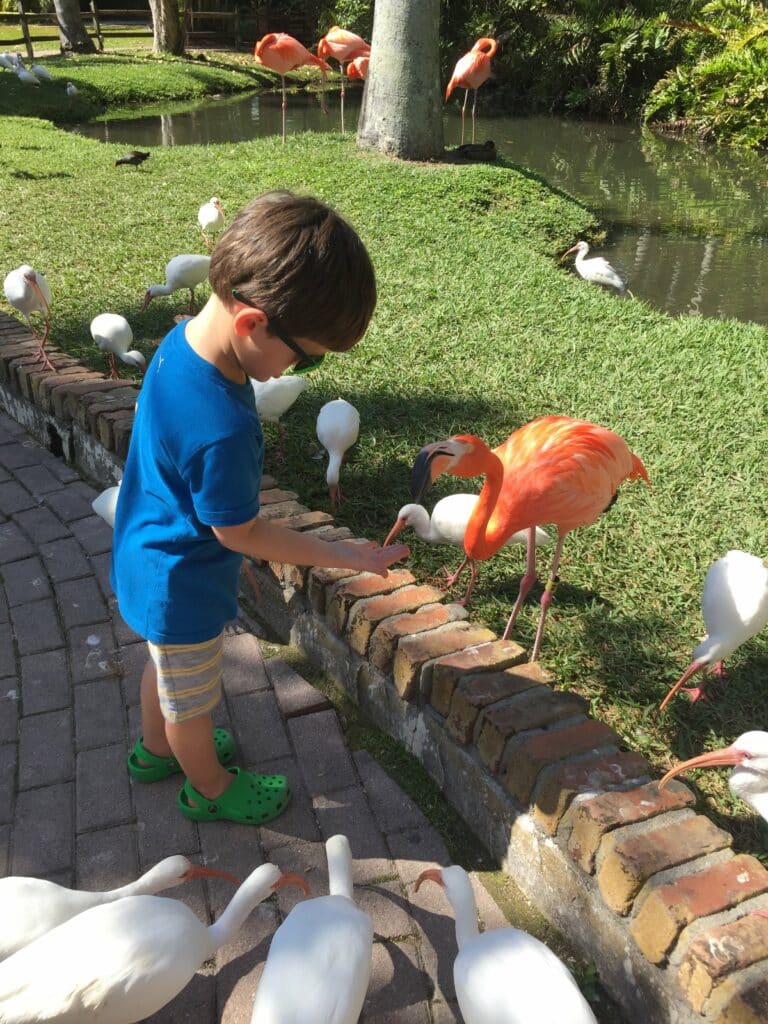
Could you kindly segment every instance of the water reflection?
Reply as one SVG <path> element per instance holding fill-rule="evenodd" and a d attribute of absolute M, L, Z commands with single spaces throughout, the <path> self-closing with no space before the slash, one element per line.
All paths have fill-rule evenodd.
<path fill-rule="evenodd" d="M 610 229 L 605 246 L 593 248 L 625 275 L 634 294 L 673 315 L 732 317 L 768 324 L 768 194 L 765 157 L 704 148 L 658 137 L 635 126 L 569 121 L 559 118 L 478 117 L 477 142 L 493 138 L 501 155 L 587 203 Z M 281 132 L 281 99 L 278 92 L 210 101 L 197 107 L 160 116 L 80 125 L 75 129 L 90 136 L 135 147 L 233 142 Z M 317 94 L 301 92 L 288 95 L 287 132 L 339 130 L 339 96 L 329 95 L 329 114 L 322 114 Z M 458 144 L 461 130 L 457 107 L 446 112 L 445 137 L 447 146 Z M 347 92 L 348 123 L 354 123 L 360 104 L 361 90 Z"/>

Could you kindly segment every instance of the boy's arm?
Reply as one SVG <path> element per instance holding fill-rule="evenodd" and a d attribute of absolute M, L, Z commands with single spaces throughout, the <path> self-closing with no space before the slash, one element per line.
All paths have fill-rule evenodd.
<path fill-rule="evenodd" d="M 386 576 L 388 566 L 408 556 L 411 550 L 405 545 L 393 545 L 383 548 L 375 545 L 345 541 L 328 542 L 313 534 L 293 530 L 257 517 L 250 521 L 235 527 L 212 526 L 213 533 L 224 547 L 255 559 L 264 559 L 292 564 L 354 569 Z"/>

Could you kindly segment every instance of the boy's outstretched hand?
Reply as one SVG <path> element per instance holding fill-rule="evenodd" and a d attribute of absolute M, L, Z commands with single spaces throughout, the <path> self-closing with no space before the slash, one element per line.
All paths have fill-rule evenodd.
<path fill-rule="evenodd" d="M 334 553 L 339 558 L 338 567 L 347 568 L 370 572 L 386 577 L 388 567 L 410 555 L 410 549 L 407 545 L 399 544 L 381 547 L 372 542 L 366 543 L 347 541 L 338 541 L 333 543 Z"/>

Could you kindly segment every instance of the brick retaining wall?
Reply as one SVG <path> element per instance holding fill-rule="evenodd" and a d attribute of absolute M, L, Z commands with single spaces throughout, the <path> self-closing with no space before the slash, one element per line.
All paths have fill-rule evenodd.
<path fill-rule="evenodd" d="M 481 840 L 532 900 L 598 968 L 602 980 L 633 1020 L 646 1024 L 768 1024 L 768 920 L 750 911 L 768 908 L 768 872 L 753 856 L 732 853 L 732 836 L 695 811 L 692 791 L 675 780 L 660 794 L 650 766 L 640 754 L 623 750 L 617 733 L 588 716 L 583 698 L 557 690 L 557 683 L 540 664 L 527 662 L 524 649 L 472 624 L 464 609 L 405 570 L 393 570 L 387 579 L 346 570 L 306 569 L 275 563 L 252 564 L 263 591 L 258 612 L 282 638 L 293 643 L 337 681 L 370 718 L 415 754 Z M 117 480 L 128 447 L 137 388 L 86 370 L 68 356 L 50 351 L 55 370 L 41 370 L 29 332 L 15 320 L 0 312 L 0 403 L 49 448 L 105 486 Z M 305 508 L 294 495 L 265 477 L 261 513 L 296 529 L 321 531 L 329 537 L 351 536 L 326 513 Z"/>

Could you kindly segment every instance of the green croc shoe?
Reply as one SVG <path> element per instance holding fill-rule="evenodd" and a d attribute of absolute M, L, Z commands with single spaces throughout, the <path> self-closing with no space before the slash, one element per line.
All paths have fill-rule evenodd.
<path fill-rule="evenodd" d="M 162 780 L 182 771 L 181 765 L 174 756 L 162 757 L 149 752 L 143 745 L 141 737 L 136 743 L 130 753 L 127 760 L 129 774 L 137 781 L 144 783 L 149 783 Z M 214 743 L 220 764 L 227 765 L 233 760 L 236 750 L 234 738 L 226 729 L 216 728 L 213 733 Z"/>
<path fill-rule="evenodd" d="M 211 821 L 226 820 L 245 824 L 260 825 L 278 816 L 288 805 L 291 795 L 290 785 L 284 775 L 262 775 L 242 770 L 238 766 L 227 769 L 235 777 L 229 787 L 216 799 L 208 799 L 193 788 L 188 779 L 181 789 L 177 801 L 180 810 L 186 817 L 200 821 Z"/>

